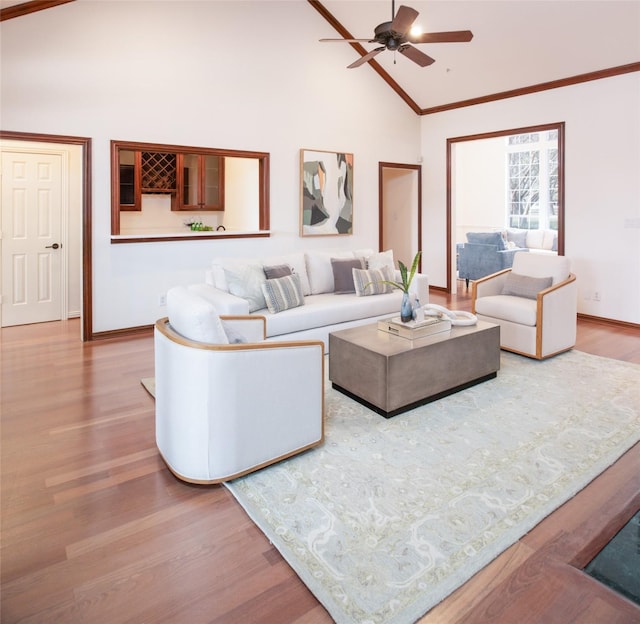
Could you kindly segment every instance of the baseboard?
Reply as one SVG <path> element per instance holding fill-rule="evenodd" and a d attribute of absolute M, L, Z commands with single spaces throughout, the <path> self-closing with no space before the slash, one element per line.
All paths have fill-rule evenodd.
<path fill-rule="evenodd" d="M 600 317 L 578 313 L 577 316 L 579 320 L 591 322 L 595 322 L 600 324 L 604 324 L 621 327 L 635 329 L 640 329 L 640 324 L 601 317 Z"/>
<path fill-rule="evenodd" d="M 154 325 L 150 325 L 146 326 L 141 326 L 107 331 L 94 333 L 91 336 L 90 340 L 99 340 L 119 338 L 125 338 L 150 334 L 153 332 Z"/>

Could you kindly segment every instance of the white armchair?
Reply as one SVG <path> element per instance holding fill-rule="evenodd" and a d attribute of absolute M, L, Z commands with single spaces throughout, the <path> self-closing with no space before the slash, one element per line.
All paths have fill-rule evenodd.
<path fill-rule="evenodd" d="M 259 316 L 243 317 L 218 316 L 212 303 L 187 288 L 178 287 L 168 291 L 167 302 L 169 317 L 158 320 L 155 325 L 156 437 L 157 446 L 167 466 L 180 479 L 194 483 L 216 483 L 229 480 L 271 464 L 320 444 L 324 437 L 324 344 L 320 341 L 263 342 L 265 334 L 265 319 Z"/>
<path fill-rule="evenodd" d="M 515 255 L 512 268 L 488 276 L 473 283 L 472 288 L 472 311 L 480 319 L 500 326 L 500 348 L 538 359 L 543 359 L 572 348 L 576 340 L 577 308 L 577 287 L 575 275 L 570 273 L 570 260 L 563 256 L 542 255 L 521 253 Z"/>

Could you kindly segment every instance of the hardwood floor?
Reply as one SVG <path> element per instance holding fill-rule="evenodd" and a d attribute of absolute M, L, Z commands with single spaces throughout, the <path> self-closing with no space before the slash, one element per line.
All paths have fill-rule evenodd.
<path fill-rule="evenodd" d="M 138 381 L 153 374 L 153 344 L 151 335 L 81 344 L 79 321 L 65 322 L 1 329 L 1 507 L 1 621 L 5 624 L 21 622 L 106 623 L 328 623 L 332 619 L 223 487 L 186 485 L 173 477 L 158 456 L 154 439 L 154 404 Z M 578 571 L 640 507 L 640 445 L 635 446 L 597 479 L 419 621 L 423 623 L 640 623 L 640 608 Z M 640 364 L 640 331 L 588 321 L 579 321 L 577 349 Z M 432 301 L 451 308 L 469 309 L 468 294 L 463 291 L 456 298 L 433 292 Z"/>

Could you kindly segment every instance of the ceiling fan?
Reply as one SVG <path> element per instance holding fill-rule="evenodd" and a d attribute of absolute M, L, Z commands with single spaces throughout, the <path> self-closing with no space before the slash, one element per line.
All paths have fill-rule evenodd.
<path fill-rule="evenodd" d="M 392 0 L 392 21 L 382 23 L 375 28 L 373 38 L 365 39 L 320 39 L 321 42 L 346 42 L 351 43 L 366 42 L 383 44 L 364 55 L 347 67 L 356 68 L 370 60 L 385 49 L 399 52 L 412 61 L 422 67 L 432 64 L 435 60 L 410 44 L 461 42 L 469 42 L 474 37 L 470 30 L 418 34 L 413 36 L 410 32 L 411 26 L 419 14 L 415 9 L 402 5 L 395 14 L 395 0 Z"/>

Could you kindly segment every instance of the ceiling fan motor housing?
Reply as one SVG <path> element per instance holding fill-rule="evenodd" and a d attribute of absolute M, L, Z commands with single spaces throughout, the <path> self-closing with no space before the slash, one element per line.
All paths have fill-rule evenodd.
<path fill-rule="evenodd" d="M 386 46 L 387 50 L 396 50 L 404 43 L 408 40 L 404 34 L 395 32 L 391 30 L 392 22 L 384 22 L 376 27 L 374 33 L 375 37 L 373 40 Z"/>

